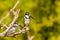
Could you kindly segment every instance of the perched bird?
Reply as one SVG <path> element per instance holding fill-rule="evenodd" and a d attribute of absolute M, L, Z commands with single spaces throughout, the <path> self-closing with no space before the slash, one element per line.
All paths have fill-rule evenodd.
<path fill-rule="evenodd" d="M 31 16 L 30 16 L 29 12 L 26 12 L 25 16 L 24 17 L 24 26 L 28 26 L 30 22 L 30 18 L 34 18 Z"/>
<path fill-rule="evenodd" d="M 15 22 L 12 27 L 11 27 L 7 33 L 8 34 L 14 33 L 18 27 L 18 26 L 22 26 L 16 22 Z"/>

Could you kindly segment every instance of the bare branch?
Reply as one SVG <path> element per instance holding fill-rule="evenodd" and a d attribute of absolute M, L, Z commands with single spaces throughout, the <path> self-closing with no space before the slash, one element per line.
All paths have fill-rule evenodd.
<path fill-rule="evenodd" d="M 17 18 L 18 18 L 18 14 L 20 10 L 19 10 L 15 12 L 14 12 L 15 11 L 14 10 L 18 4 L 19 4 L 20 0 L 17 0 L 17 1 L 13 8 L 8 12 L 6 16 L 5 16 L 0 20 L 0 24 L 1 24 L 3 20 L 9 16 L 11 12 L 13 12 L 15 13 L 12 14 L 14 14 L 14 18 L 10 24 L 9 25 L 9 26 L 4 32 L 0 33 L 1 38 L 2 37 L 6 35 L 6 34 L 13 25 Z"/>
<path fill-rule="evenodd" d="M 9 35 L 6 36 L 14 36 L 18 35 L 22 33 L 25 33 L 30 30 L 29 29 L 28 27 L 25 27 L 23 29 L 18 31 L 18 32 L 13 33 Z M 27 29 L 28 28 L 28 31 Z"/>
<path fill-rule="evenodd" d="M 8 17 L 13 10 L 14 12 L 14 10 L 18 4 L 19 4 L 20 0 L 17 0 L 17 1 L 13 8 L 11 9 L 10 10 L 7 14 L 7 15 L 3 17 L 0 21 L 0 25 L 2 22 L 2 21 Z"/>
<path fill-rule="evenodd" d="M 15 37 L 15 36 L 23 33 L 27 33 L 28 40 L 33 40 L 34 36 L 35 35 L 31 36 L 30 37 L 29 28 L 30 27 L 24 27 L 24 28 L 18 31 L 19 32 L 12 33 L 8 35 L 5 36 Z"/>
<path fill-rule="evenodd" d="M 19 4 L 20 0 L 17 0 L 16 4 L 14 6 L 11 10 L 14 10 L 18 4 Z"/>
<path fill-rule="evenodd" d="M 15 16 L 13 20 L 12 21 L 9 26 L 4 32 L 0 33 L 0 36 L 5 36 L 6 34 L 13 25 L 16 20 L 18 17 L 18 13 L 17 12 L 13 13 L 15 14 Z"/>

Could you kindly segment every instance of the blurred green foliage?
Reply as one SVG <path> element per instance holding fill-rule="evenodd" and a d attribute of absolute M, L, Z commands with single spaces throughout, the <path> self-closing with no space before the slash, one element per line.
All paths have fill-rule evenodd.
<path fill-rule="evenodd" d="M 30 30 L 30 34 L 35 36 L 33 40 L 60 40 L 60 1 L 58 0 L 21 0 L 16 9 L 14 10 L 19 9 L 21 9 L 21 11 L 17 20 L 15 20 L 21 24 L 21 25 L 25 25 L 23 23 L 23 18 L 25 14 L 26 11 L 27 13 L 27 11 L 31 13 L 29 14 L 35 18 L 33 20 L 32 18 L 29 26 Z M 0 0 L 0 19 L 6 15 L 16 2 L 18 0 Z M 0 40 L 27 40 L 27 35 L 25 34 L 19 34 L 21 35 L 17 35 L 15 39 L 15 37 L 3 37 L 1 38 L 0 36 Z M 10 16 L 6 18 L 3 22 L 4 23 L 8 25 L 10 25 L 8 24 L 12 21 L 13 17 L 11 14 Z M 5 30 L 1 30 L 0 32 L 4 31 Z M 1 24 L 0 26 L 1 28 Z M 57 20 L 54 20 L 55 19 Z"/>

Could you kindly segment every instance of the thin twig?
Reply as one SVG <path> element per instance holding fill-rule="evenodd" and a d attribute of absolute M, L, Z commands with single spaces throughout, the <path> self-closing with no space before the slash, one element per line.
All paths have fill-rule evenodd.
<path fill-rule="evenodd" d="M 18 4 L 19 4 L 20 0 L 17 0 L 17 1 L 13 8 L 11 9 L 10 10 L 7 14 L 7 15 L 3 17 L 0 21 L 0 25 L 1 24 L 3 20 L 7 18 L 10 14 L 11 11 L 15 11 L 14 10 Z"/>

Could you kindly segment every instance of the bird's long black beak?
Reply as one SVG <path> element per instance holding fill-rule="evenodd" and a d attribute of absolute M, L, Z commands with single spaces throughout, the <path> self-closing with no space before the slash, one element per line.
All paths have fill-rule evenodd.
<path fill-rule="evenodd" d="M 30 18 L 34 19 L 34 17 L 30 16 Z"/>

